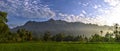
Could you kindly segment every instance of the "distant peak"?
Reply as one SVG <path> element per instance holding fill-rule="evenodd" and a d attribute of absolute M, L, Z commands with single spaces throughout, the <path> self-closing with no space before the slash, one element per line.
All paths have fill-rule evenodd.
<path fill-rule="evenodd" d="M 36 21 L 30 21 L 32 20 L 28 21 L 26 22 L 28 23 L 32 23 Z"/>
<path fill-rule="evenodd" d="M 52 18 L 47 21 L 56 21 Z"/>
<path fill-rule="evenodd" d="M 24 24 L 27 25 L 31 24 L 36 22 L 34 21 L 30 21 L 32 20 L 28 21 Z"/>

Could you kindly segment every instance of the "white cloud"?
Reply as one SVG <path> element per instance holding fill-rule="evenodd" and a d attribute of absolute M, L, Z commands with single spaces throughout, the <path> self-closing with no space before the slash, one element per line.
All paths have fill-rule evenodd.
<path fill-rule="evenodd" d="M 96 5 L 93 7 L 96 9 L 99 7 Z"/>
<path fill-rule="evenodd" d="M 103 25 L 113 25 L 115 23 L 119 23 L 120 25 L 120 0 L 105 0 L 103 1 L 109 5 L 109 7 L 108 7 L 105 5 L 103 6 L 106 6 L 107 8 L 102 7 L 103 5 L 102 4 L 102 6 L 98 4 L 99 5 L 95 5 L 93 2 L 93 4 L 89 3 L 90 2 L 86 3 L 81 4 L 80 2 L 77 4 L 83 5 L 85 7 L 89 6 L 89 4 L 90 4 L 92 5 L 94 9 L 97 9 L 94 11 L 95 13 L 88 14 L 88 13 L 87 11 L 83 9 L 82 11 L 83 12 L 78 15 L 71 15 L 59 13 L 60 16 L 64 18 L 63 20 L 65 20 L 69 22 L 80 22 L 89 23 Z M 55 17 L 56 15 L 54 11 L 52 11 L 48 6 L 50 5 L 45 5 L 41 4 L 41 1 L 39 0 L 6 0 L 7 2 L 4 1 L 4 0 L 0 0 L 0 10 L 3 10 L 8 12 L 10 16 L 11 15 L 22 16 L 28 18 L 42 18 L 51 17 Z M 97 16 L 90 17 L 89 15 L 91 15 L 94 14 Z"/>
<path fill-rule="evenodd" d="M 79 15 L 73 15 L 61 14 L 66 16 L 62 16 L 65 18 L 63 19 L 69 22 L 78 22 L 89 23 L 101 25 L 110 25 L 111 26 L 116 23 L 120 24 L 120 0 L 103 0 L 107 3 L 108 3 L 109 6 L 105 8 L 100 5 L 94 5 L 96 6 L 92 8 L 98 9 L 94 12 L 96 13 L 88 14 L 86 14 L 86 11 L 82 10 L 82 13 Z M 89 15 L 93 15 L 91 14 L 95 14 L 95 16 L 89 17 Z M 106 4 L 106 6 L 107 6 L 107 5 Z"/>
<path fill-rule="evenodd" d="M 56 15 L 54 11 L 51 10 L 48 6 L 49 5 L 45 5 L 41 4 L 41 1 L 39 0 L 5 0 L 7 1 L 2 0 L 1 2 L 0 0 L 0 10 L 8 12 L 10 16 L 15 15 L 15 16 L 19 16 L 29 18 L 40 18 L 53 17 Z"/>
<path fill-rule="evenodd" d="M 104 2 L 105 2 L 112 6 L 115 6 L 120 3 L 120 0 L 104 0 Z"/>
<path fill-rule="evenodd" d="M 100 5 L 94 5 L 94 7 L 92 8 L 97 9 L 101 7 L 101 5 Z"/>
<path fill-rule="evenodd" d="M 85 17 L 85 15 L 83 14 L 78 15 L 81 17 Z"/>
<path fill-rule="evenodd" d="M 59 13 L 61 14 L 58 15 L 65 18 L 63 20 L 70 22 L 80 22 L 89 23 L 86 21 L 91 21 L 89 20 L 90 18 L 83 17 L 85 16 L 85 15 L 81 13 L 80 15 L 71 15 Z"/>
<path fill-rule="evenodd" d="M 84 14 L 87 14 L 85 10 L 82 10 L 83 15 Z"/>
<path fill-rule="evenodd" d="M 101 15 L 97 15 L 96 17 L 96 21 L 98 19 L 100 23 L 101 21 L 101 24 L 108 25 L 114 25 L 112 24 L 116 23 L 120 24 L 120 0 L 103 0 L 110 5 L 108 8 L 102 9 L 98 9 L 98 12 L 102 14 Z"/>
<path fill-rule="evenodd" d="M 83 3 L 82 5 L 86 7 L 87 5 L 88 7 L 89 3 Z"/>

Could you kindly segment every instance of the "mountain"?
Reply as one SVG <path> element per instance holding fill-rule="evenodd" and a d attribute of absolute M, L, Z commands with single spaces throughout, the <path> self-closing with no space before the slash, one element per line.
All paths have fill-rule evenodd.
<path fill-rule="evenodd" d="M 100 34 L 100 31 L 103 30 L 104 32 L 104 33 L 111 30 L 109 29 L 112 27 L 106 26 L 100 26 L 93 24 L 87 24 L 80 22 L 68 22 L 61 20 L 48 19 L 50 20 L 42 22 L 29 21 L 23 25 L 21 26 L 19 26 L 15 28 L 11 29 L 11 31 L 18 31 L 16 30 L 24 28 L 25 29 L 33 32 L 34 36 L 39 36 L 37 37 L 42 36 L 40 35 L 44 33 L 43 32 L 49 31 L 53 34 L 59 33 L 62 32 L 66 34 L 67 36 L 67 34 L 74 35 L 83 35 L 83 34 L 87 36 L 90 36 L 96 33 Z"/>

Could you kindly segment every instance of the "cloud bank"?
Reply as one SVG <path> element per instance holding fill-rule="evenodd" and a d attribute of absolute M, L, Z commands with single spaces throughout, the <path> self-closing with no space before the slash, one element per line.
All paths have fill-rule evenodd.
<path fill-rule="evenodd" d="M 64 14 L 60 12 L 53 12 L 56 10 L 52 10 L 49 6 L 49 5 L 44 4 L 40 1 L 42 0 L 0 0 L 0 10 L 2 10 L 7 12 L 10 14 L 7 16 L 14 17 L 12 16 L 16 17 L 15 16 L 27 18 L 52 18 L 56 17 L 54 18 L 58 17 L 57 18 L 61 17 L 61 19 L 69 22 L 78 22 L 89 23 L 101 25 L 110 25 L 110 26 L 114 24 L 115 23 L 116 23 L 120 24 L 120 0 L 100 0 L 102 1 L 98 0 L 83 0 L 88 2 L 78 2 L 78 5 L 74 5 L 76 6 L 75 9 L 78 8 L 78 11 L 79 15 L 71 14 L 64 13 Z M 69 6 L 69 7 L 73 7 L 74 8 L 73 6 Z M 62 10 L 62 11 L 64 11 L 66 10 Z M 61 11 L 61 10 L 57 10 L 60 11 Z M 80 10 L 80 14 L 79 12 Z M 69 11 L 69 8 L 68 9 Z M 90 12 L 91 11 L 93 12 Z"/>
<path fill-rule="evenodd" d="M 0 0 L 0 10 L 8 12 L 10 14 L 7 16 L 14 16 L 12 15 L 16 16 L 28 18 L 41 18 L 54 17 L 56 15 L 54 11 L 51 10 L 48 6 L 49 5 L 43 5 L 41 2 L 41 0 Z"/>
<path fill-rule="evenodd" d="M 93 4 L 93 7 L 90 8 L 94 8 L 94 10 L 95 12 L 88 14 L 85 13 L 87 12 L 83 10 L 82 13 L 78 14 L 80 15 L 76 15 L 72 14 L 74 15 L 70 14 L 72 15 L 66 14 L 64 14 L 60 13 L 59 15 L 64 18 L 63 20 L 70 22 L 78 22 L 89 23 L 101 25 L 107 25 L 111 26 L 116 23 L 120 24 L 120 0 L 104 0 L 104 3 L 108 4 L 103 6 L 102 5 L 98 4 L 100 5 Z M 89 3 L 85 4 L 83 4 L 87 7 L 86 5 L 88 5 L 92 3 L 87 4 Z"/>

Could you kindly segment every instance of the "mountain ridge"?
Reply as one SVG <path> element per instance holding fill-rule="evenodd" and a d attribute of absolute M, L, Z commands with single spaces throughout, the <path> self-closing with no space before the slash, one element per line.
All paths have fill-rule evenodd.
<path fill-rule="evenodd" d="M 83 35 L 90 36 L 96 33 L 98 33 L 99 34 L 102 29 L 104 32 L 109 31 L 111 31 L 108 29 L 112 27 L 108 26 L 100 26 L 93 24 L 87 24 L 80 22 L 67 22 L 62 20 L 58 20 L 50 19 L 47 21 L 39 22 L 33 21 L 29 21 L 24 24 L 24 25 L 16 27 L 16 28 L 11 29 L 13 32 L 18 30 L 19 29 L 25 29 L 33 32 L 35 36 L 41 36 L 42 33 L 42 36 L 45 31 L 49 31 L 53 34 L 58 34 L 56 33 L 64 32 L 65 34 L 74 35 Z"/>

